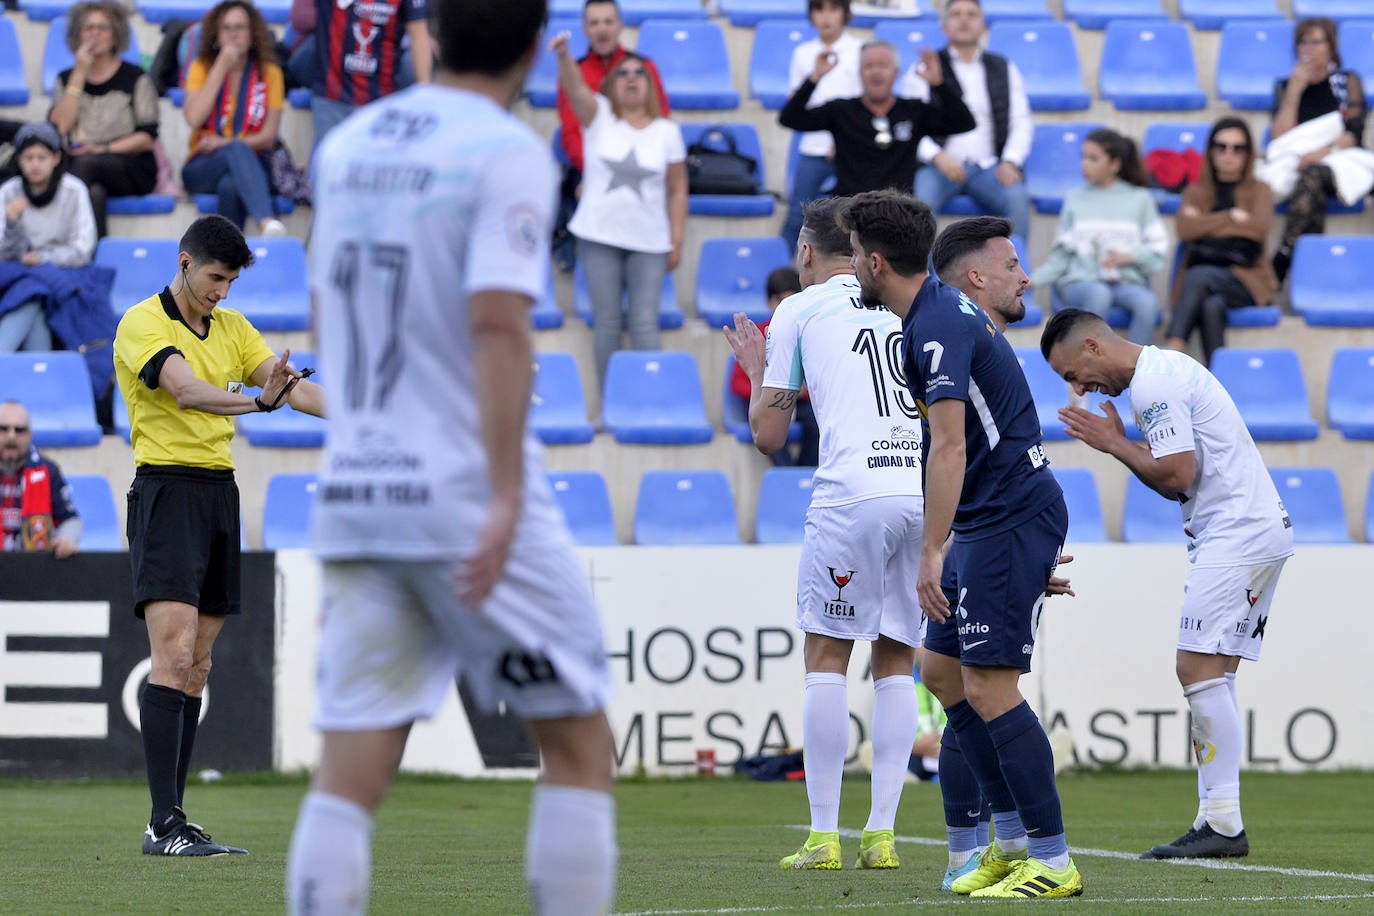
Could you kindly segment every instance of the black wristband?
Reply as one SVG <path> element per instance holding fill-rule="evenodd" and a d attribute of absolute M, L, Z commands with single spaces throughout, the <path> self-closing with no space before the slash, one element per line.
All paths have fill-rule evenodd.
<path fill-rule="evenodd" d="M 254 396 L 254 402 L 260 412 L 271 412 L 278 408 L 279 404 L 269 405 L 262 400 L 260 396 Z"/>

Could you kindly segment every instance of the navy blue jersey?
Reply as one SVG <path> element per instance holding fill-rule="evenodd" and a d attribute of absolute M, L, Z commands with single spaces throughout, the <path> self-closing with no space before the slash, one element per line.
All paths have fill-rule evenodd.
<path fill-rule="evenodd" d="M 985 536 L 1003 531 L 1036 514 L 1063 495 L 1042 446 L 1042 433 L 1028 384 L 1011 346 L 984 312 L 965 295 L 932 275 L 922 286 L 903 324 L 904 358 L 908 386 L 918 401 L 925 426 L 923 441 L 923 469 L 931 441 L 926 406 L 942 398 L 965 401 L 966 472 L 952 530 L 963 535 Z"/>

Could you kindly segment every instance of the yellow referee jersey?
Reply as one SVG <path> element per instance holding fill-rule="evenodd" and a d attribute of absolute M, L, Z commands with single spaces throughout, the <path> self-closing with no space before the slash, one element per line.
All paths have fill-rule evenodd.
<path fill-rule="evenodd" d="M 213 310 L 204 339 L 191 330 L 181 317 L 170 291 L 166 289 L 130 308 L 119 322 L 114 345 L 116 377 L 128 410 L 135 465 L 171 465 L 212 469 L 233 469 L 230 443 L 234 434 L 234 418 L 178 407 L 174 398 L 157 386 L 157 376 L 149 369 L 150 380 L 142 378 L 151 361 L 160 370 L 162 355 L 173 350 L 184 358 L 197 378 L 232 392 L 251 384 L 251 374 L 266 360 L 276 356 L 259 333 L 241 313 L 220 305 Z"/>

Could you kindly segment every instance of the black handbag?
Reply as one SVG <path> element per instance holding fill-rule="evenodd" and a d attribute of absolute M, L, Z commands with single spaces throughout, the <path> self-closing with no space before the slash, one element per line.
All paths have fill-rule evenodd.
<path fill-rule="evenodd" d="M 1253 267 L 1262 254 L 1263 248 L 1259 241 L 1247 238 L 1228 236 L 1201 237 L 1189 244 L 1187 266 L 1211 265 L 1229 267 Z"/>
<path fill-rule="evenodd" d="M 733 135 L 721 126 L 713 126 L 704 130 L 698 141 L 688 146 L 686 153 L 689 193 L 695 195 L 756 195 L 761 193 L 756 177 L 757 160 L 738 152 Z"/>

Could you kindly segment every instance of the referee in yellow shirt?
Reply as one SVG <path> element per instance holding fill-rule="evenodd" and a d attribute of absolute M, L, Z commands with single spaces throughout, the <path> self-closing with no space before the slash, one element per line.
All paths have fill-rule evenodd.
<path fill-rule="evenodd" d="M 153 664 L 139 712 L 152 810 L 142 849 L 149 855 L 208 856 L 245 851 L 216 843 L 197 825 L 188 821 L 181 806 L 213 645 L 227 615 L 240 613 L 240 507 L 230 447 L 236 415 L 277 409 L 282 403 L 320 417 L 324 412 L 323 390 L 288 365 L 289 349 L 278 358 L 244 315 L 223 305 L 237 276 L 255 259 L 240 230 L 226 218 L 214 214 L 196 220 L 181 239 L 176 274 L 167 288 L 130 308 L 119 323 L 114 345 L 117 379 L 128 409 L 137 474 L 128 493 L 128 530 L 137 615 L 146 621 Z M 258 398 L 242 393 L 249 384 L 263 389 Z"/>

